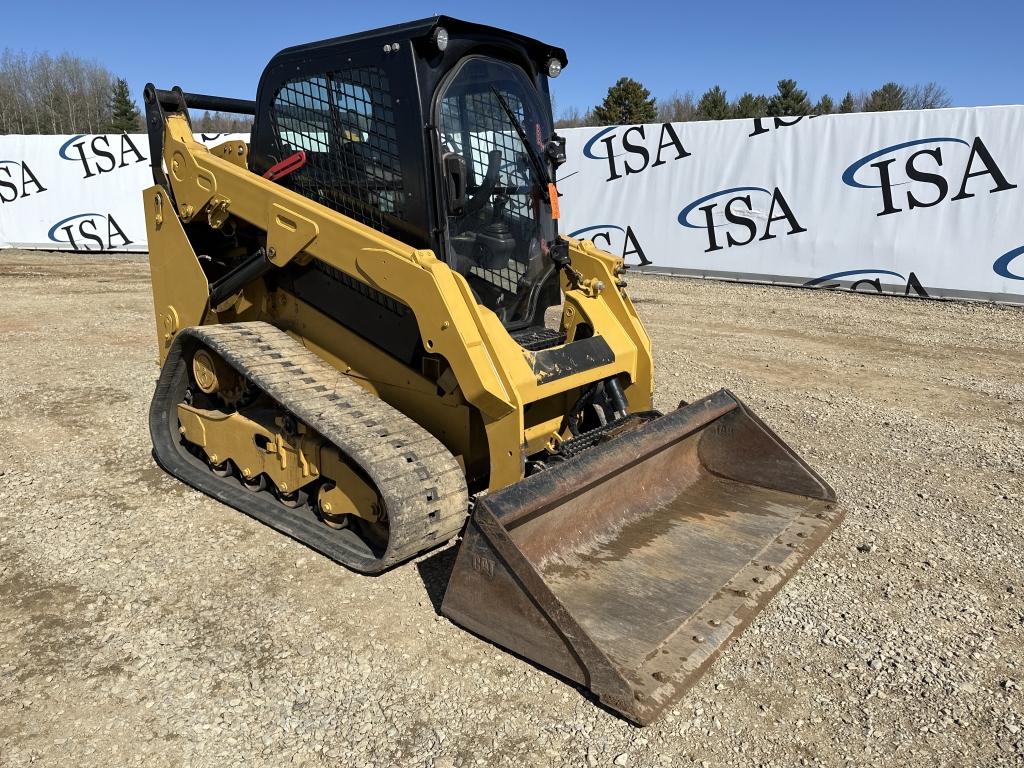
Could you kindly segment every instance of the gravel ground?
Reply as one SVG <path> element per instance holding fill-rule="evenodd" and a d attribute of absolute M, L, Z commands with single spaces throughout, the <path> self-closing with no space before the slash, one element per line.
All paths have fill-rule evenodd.
<path fill-rule="evenodd" d="M 636 729 L 594 705 L 580 690 L 460 630 L 435 612 L 452 560 L 449 550 L 372 579 L 355 575 L 163 475 L 150 459 L 145 413 L 157 371 L 147 267 L 144 258 L 0 253 L 0 424 L 0 765 L 106 766 L 427 766 L 1024 765 L 1024 560 L 1020 522 L 1024 485 L 1024 316 L 1018 309 L 635 276 L 631 289 L 655 342 L 659 408 L 729 386 L 832 482 L 848 514 L 845 523 L 677 707 L 649 729 Z"/>

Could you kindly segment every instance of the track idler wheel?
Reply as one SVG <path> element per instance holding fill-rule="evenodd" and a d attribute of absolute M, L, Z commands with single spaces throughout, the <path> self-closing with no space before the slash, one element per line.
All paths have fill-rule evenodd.
<path fill-rule="evenodd" d="M 215 394 L 219 389 L 221 383 L 217 370 L 218 366 L 213 356 L 208 350 L 200 348 L 193 354 L 192 367 L 193 378 L 200 390 L 206 394 Z"/>
<path fill-rule="evenodd" d="M 278 500 L 285 506 L 292 509 L 296 509 L 305 506 L 308 502 L 308 493 L 300 489 L 289 493 L 278 491 L 276 495 Z"/>
<path fill-rule="evenodd" d="M 224 478 L 232 476 L 235 470 L 234 463 L 230 460 L 226 460 L 217 465 L 213 463 L 207 458 L 208 463 L 213 474 L 219 477 Z"/>
<path fill-rule="evenodd" d="M 247 381 L 226 363 L 215 353 L 201 346 L 192 354 L 192 377 L 197 388 L 208 396 L 216 395 L 228 408 L 241 408 L 252 401 L 252 393 Z"/>
<path fill-rule="evenodd" d="M 243 475 L 239 474 L 239 480 L 243 488 L 252 493 L 258 493 L 267 490 L 267 480 L 265 475 L 261 473 L 254 478 L 247 478 Z"/>

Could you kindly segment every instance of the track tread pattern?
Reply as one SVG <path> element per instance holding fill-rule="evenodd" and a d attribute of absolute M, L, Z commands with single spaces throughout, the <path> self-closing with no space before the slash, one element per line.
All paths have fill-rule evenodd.
<path fill-rule="evenodd" d="M 422 426 L 365 390 L 275 326 L 259 321 L 187 328 L 178 334 L 163 369 L 151 413 L 151 431 L 174 421 L 163 410 L 178 405 L 166 396 L 171 383 L 162 381 L 175 369 L 179 378 L 186 363 L 184 346 L 199 344 L 216 352 L 250 383 L 336 447 L 374 482 L 387 508 L 390 531 L 387 549 L 378 557 L 359 552 L 344 540 L 344 532 L 334 531 L 308 515 L 306 519 L 273 500 L 274 511 L 265 500 L 235 500 L 234 494 L 211 492 L 211 482 L 184 468 L 167 450 L 167 440 L 158 441 L 154 432 L 154 451 L 159 464 L 176 476 L 356 570 L 376 573 L 450 539 L 461 530 L 468 512 L 468 493 L 463 472 L 449 450 Z M 234 482 L 231 478 L 217 478 L 208 476 L 223 484 Z"/>

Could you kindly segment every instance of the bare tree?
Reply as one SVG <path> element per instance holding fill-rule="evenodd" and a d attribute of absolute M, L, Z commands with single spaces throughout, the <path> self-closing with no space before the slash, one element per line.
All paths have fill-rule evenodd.
<path fill-rule="evenodd" d="M 9 50 L 5 49 L 0 56 L 0 134 L 24 133 L 24 127 L 25 105 L 22 90 L 19 86 L 20 81 L 18 74 L 20 63 L 19 57 Z"/>
<path fill-rule="evenodd" d="M 0 134 L 67 133 L 93 133 L 102 131 L 109 121 L 109 102 L 113 79 L 111 73 L 100 64 L 65 53 L 55 57 L 47 53 L 27 54 L 6 49 L 0 55 Z"/>
<path fill-rule="evenodd" d="M 905 97 L 904 102 L 904 109 L 918 109 L 918 110 L 943 108 L 951 106 L 952 100 L 945 88 L 932 81 L 927 83 L 904 86 Z"/>
<path fill-rule="evenodd" d="M 598 124 L 592 110 L 583 113 L 576 107 L 570 107 L 564 110 L 555 123 L 555 128 L 569 128 L 591 126 Z"/>
<path fill-rule="evenodd" d="M 694 94 L 689 91 L 682 95 L 677 91 L 666 99 L 657 101 L 659 122 L 688 122 L 696 119 L 697 108 Z"/>

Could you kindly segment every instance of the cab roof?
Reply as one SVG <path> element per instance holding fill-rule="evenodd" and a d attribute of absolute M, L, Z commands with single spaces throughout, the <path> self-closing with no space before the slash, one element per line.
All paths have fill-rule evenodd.
<path fill-rule="evenodd" d="M 439 15 L 422 19 L 290 47 L 282 50 L 273 57 L 271 65 L 279 59 L 307 55 L 323 49 L 377 42 L 381 44 L 399 42 L 404 40 L 413 41 L 429 38 L 437 27 L 444 27 L 451 36 L 467 37 L 498 38 L 518 43 L 540 64 L 552 57 L 560 60 L 564 68 L 568 63 L 566 52 L 562 48 L 550 45 L 533 38 L 498 28 L 466 21 L 443 15 Z"/>

